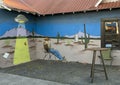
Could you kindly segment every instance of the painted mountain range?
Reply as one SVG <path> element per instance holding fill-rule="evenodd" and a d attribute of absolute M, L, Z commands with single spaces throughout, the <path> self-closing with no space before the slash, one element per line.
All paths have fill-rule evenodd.
<path fill-rule="evenodd" d="M 76 36 L 74 35 L 78 35 L 79 38 L 84 37 L 84 33 L 83 32 L 79 32 L 76 34 L 72 35 L 65 35 L 64 37 L 70 38 L 74 38 Z M 96 36 L 90 35 L 90 38 L 100 38 L 100 36 Z M 87 35 L 88 37 L 88 34 Z"/>
<path fill-rule="evenodd" d="M 18 34 L 18 28 L 14 28 L 8 31 L 6 31 L 4 35 L 0 36 L 0 38 L 9 37 L 16 37 Z M 20 30 L 24 32 L 22 33 L 26 32 L 26 36 L 32 36 L 32 32 L 29 31 L 24 28 L 20 28 L 22 29 Z M 34 36 L 42 36 L 40 35 L 35 33 Z M 20 36 L 25 36 L 25 34 L 24 34 Z"/>

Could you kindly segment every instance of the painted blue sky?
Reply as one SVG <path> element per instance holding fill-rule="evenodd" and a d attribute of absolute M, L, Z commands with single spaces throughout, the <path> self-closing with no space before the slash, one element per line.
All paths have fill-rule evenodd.
<path fill-rule="evenodd" d="M 41 27 L 43 28 L 37 29 L 39 33 L 39 34 L 47 36 L 52 36 L 53 37 L 57 35 L 57 32 L 59 32 L 61 36 L 70 35 L 72 35 L 78 33 L 80 30 L 80 32 L 84 32 L 84 24 L 75 25 L 71 24 L 56 24 L 54 25 L 48 24 L 43 26 Z M 97 24 L 86 24 L 86 29 L 87 33 L 91 35 L 100 36 L 100 25 L 96 23 Z"/>
<path fill-rule="evenodd" d="M 58 15 L 40 16 L 35 16 L 30 14 L 22 13 L 24 15 L 28 18 L 29 21 L 24 25 L 26 25 L 26 29 L 30 31 L 31 33 L 34 28 L 35 33 L 45 36 L 54 37 L 56 37 L 57 33 L 59 32 L 61 36 L 69 35 L 73 35 L 79 32 L 84 32 L 84 23 L 86 26 L 86 32 L 91 35 L 96 36 L 100 36 L 101 34 L 101 19 L 104 18 L 113 18 L 120 17 L 120 9 L 116 9 L 116 10 L 109 11 L 91 12 L 82 13 L 70 14 L 62 14 Z M 14 19 L 19 13 L 17 12 L 11 12 L 0 10 L 0 36 L 2 35 L 6 32 L 13 29 L 13 28 L 17 28 L 18 24 L 18 23 L 15 22 Z"/>

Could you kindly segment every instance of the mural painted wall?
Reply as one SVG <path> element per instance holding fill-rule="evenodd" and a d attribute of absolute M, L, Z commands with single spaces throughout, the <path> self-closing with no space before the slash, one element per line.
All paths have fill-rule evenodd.
<path fill-rule="evenodd" d="M 60 35 L 60 36 L 65 37 L 72 38 L 76 36 L 75 40 L 79 42 L 75 42 L 74 39 L 60 39 L 58 44 L 56 39 L 51 39 L 52 43 L 52 47 L 58 50 L 62 55 L 66 57 L 67 61 L 76 61 L 81 62 L 90 63 L 92 58 L 92 53 L 85 50 L 85 41 L 81 40 L 83 39 L 78 39 L 79 36 L 80 38 L 84 36 L 84 23 L 85 25 L 87 35 L 90 34 L 90 37 L 93 38 L 98 38 L 97 40 L 95 39 L 90 39 L 88 45 L 88 47 L 100 47 L 101 43 L 100 45 L 101 39 L 100 40 L 101 32 L 101 18 L 116 18 L 120 16 L 120 9 L 109 11 L 111 10 L 101 11 L 95 12 L 97 11 L 92 12 L 69 14 L 63 14 L 51 16 L 34 16 L 30 14 L 22 13 L 28 19 L 28 23 L 27 21 L 25 24 L 24 30 L 29 32 L 31 34 L 33 30 L 33 28 L 36 35 L 37 36 L 41 36 L 56 37 L 59 31 Z M 44 38 L 38 38 L 34 39 L 30 38 L 20 39 L 11 39 L 7 38 L 9 39 L 4 39 L 0 40 L 0 44 L 1 51 L 0 49 L 0 54 L 2 57 L 5 53 L 9 53 L 9 56 L 12 62 L 8 64 L 9 65 L 18 64 L 30 61 L 31 60 L 37 59 L 39 58 L 43 59 L 44 55 L 44 53 L 43 42 Z M 3 10 L 0 10 L 0 38 L 2 38 L 2 36 L 8 34 L 6 37 L 15 34 L 14 36 L 18 36 L 16 31 L 13 31 L 18 27 L 18 23 L 14 20 L 17 15 L 21 13 L 15 12 L 11 12 Z M 25 48 L 26 50 L 24 51 L 26 53 L 24 59 L 22 59 L 21 55 L 25 54 L 21 52 L 23 52 L 23 51 L 19 52 Z M 116 62 L 113 64 L 120 64 L 120 63 L 118 63 L 120 59 L 119 57 L 116 57 Z M 120 54 L 119 50 L 118 52 L 117 50 L 117 54 Z M 2 63 L 0 62 L 0 65 L 4 65 Z M 17 50 L 18 46 L 20 48 Z M 89 54 L 89 59 L 88 57 Z M 76 35 L 77 33 L 77 37 Z"/>
<path fill-rule="evenodd" d="M 32 30 L 36 28 L 36 20 L 35 16 L 31 15 L 32 14 L 20 13 L 12 11 L 0 10 L 0 38 L 4 38 L 0 40 L 0 65 L 1 63 L 0 67 L 6 67 L 15 65 L 31 61 L 31 59 L 34 60 L 30 57 L 33 56 L 35 57 L 35 45 L 34 40 L 30 38 L 31 39 L 26 38 L 26 36 L 32 35 Z M 18 37 L 16 38 L 10 39 L 12 38 L 9 37 Z M 25 36 L 24 38 L 19 38 L 22 37 Z M 17 16 L 20 15 L 22 16 Z M 26 16 L 26 20 L 25 18 Z"/>
<path fill-rule="evenodd" d="M 10 36 L 11 37 L 16 36 L 17 31 L 16 28 L 18 28 L 18 24 L 19 23 L 15 22 L 15 16 L 16 18 L 18 14 L 22 14 L 17 12 L 4 10 L 1 9 L 0 12 L 0 31 L 1 29 L 0 34 L 0 38 Z M 34 16 L 30 14 L 22 13 L 24 15 L 28 18 L 29 22 L 26 22 L 25 27 L 26 25 L 25 31 L 26 29 L 29 33 L 29 35 L 32 31 L 32 30 L 36 28 L 36 20 L 35 16 Z"/>
<path fill-rule="evenodd" d="M 79 13 L 73 14 L 59 14 L 61 15 L 39 16 L 41 17 L 31 15 L 29 14 L 23 13 L 28 19 L 29 21 L 25 24 L 26 28 L 25 29 L 30 32 L 29 33 L 28 36 L 34 29 L 34 32 L 40 36 L 40 35 L 45 36 L 56 37 L 57 33 L 59 32 L 61 36 L 66 37 L 72 37 L 76 34 L 79 34 L 81 38 L 82 35 L 83 37 L 84 27 L 84 23 L 86 26 L 86 30 L 87 34 L 90 34 L 92 38 L 99 38 L 101 34 L 101 18 L 111 18 L 115 17 L 115 18 L 119 17 L 119 15 L 120 9 L 116 9 L 111 11 L 110 10 L 94 12 Z M 0 14 L 1 17 L 0 22 L 0 30 L 2 29 L 2 31 L 0 31 L 0 35 L 2 37 L 7 31 L 14 30 L 18 27 L 18 23 L 14 20 L 17 15 L 21 13 L 15 12 L 11 12 L 3 10 L 0 10 L 1 13 Z M 11 35 L 10 33 L 9 35 Z"/>
<path fill-rule="evenodd" d="M 52 47 L 58 50 L 62 55 L 63 56 L 65 56 L 66 60 L 71 62 L 72 61 L 84 63 L 91 63 L 93 54 L 92 51 L 85 50 L 85 41 L 81 39 L 76 39 L 78 38 L 73 39 L 77 34 L 77 37 L 82 38 L 80 37 L 84 36 L 84 23 L 86 27 L 86 32 L 88 35 L 89 33 L 91 38 L 99 38 L 97 39 L 90 39 L 88 43 L 87 42 L 87 46 L 88 48 L 95 47 L 101 47 L 101 19 L 104 18 L 119 18 L 120 16 L 120 9 L 111 10 L 111 12 L 108 8 L 108 10 L 100 11 L 96 12 L 98 11 L 91 12 L 70 14 L 63 14 L 47 16 L 41 16 L 37 18 L 37 24 L 36 33 L 44 36 L 55 37 L 56 37 L 58 32 L 60 33 L 60 36 L 71 38 L 73 38 L 71 39 L 60 39 L 60 44 L 56 44 L 57 40 L 53 38 L 51 39 L 52 45 Z M 40 42 L 35 42 L 37 43 L 36 50 L 37 48 L 36 56 L 39 58 L 43 59 L 44 54 L 43 47 L 43 43 L 44 39 L 39 39 L 36 41 L 42 41 Z M 116 56 L 114 59 L 113 64 L 116 65 L 120 65 L 120 59 L 119 54 L 120 56 L 120 51 L 118 50 L 112 50 L 111 54 L 113 55 L 111 56 Z M 99 64 L 100 64 L 100 59 L 98 58 L 96 58 L 96 63 Z M 97 53 L 98 57 L 100 54 L 98 51 Z M 77 40 L 78 42 L 74 41 Z M 109 64 L 108 62 L 107 64 Z M 40 55 L 42 56 L 39 56 Z"/>

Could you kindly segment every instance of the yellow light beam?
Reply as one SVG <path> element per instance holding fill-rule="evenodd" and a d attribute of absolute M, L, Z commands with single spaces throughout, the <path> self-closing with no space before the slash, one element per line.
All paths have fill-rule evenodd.
<path fill-rule="evenodd" d="M 31 61 L 30 60 L 30 56 L 29 51 L 27 38 L 22 38 L 20 39 L 19 37 L 17 40 L 16 38 L 16 43 L 14 56 L 13 63 L 15 65 L 27 62 Z"/>

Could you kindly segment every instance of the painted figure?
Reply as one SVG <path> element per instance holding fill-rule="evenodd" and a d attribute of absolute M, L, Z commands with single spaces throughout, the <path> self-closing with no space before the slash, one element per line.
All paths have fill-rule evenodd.
<path fill-rule="evenodd" d="M 44 41 L 43 46 L 44 44 L 44 49 L 48 52 L 52 53 L 54 55 L 60 60 L 65 60 L 65 57 L 62 57 L 58 50 L 57 50 L 53 48 L 51 48 L 51 42 L 49 38 L 45 38 Z"/>

